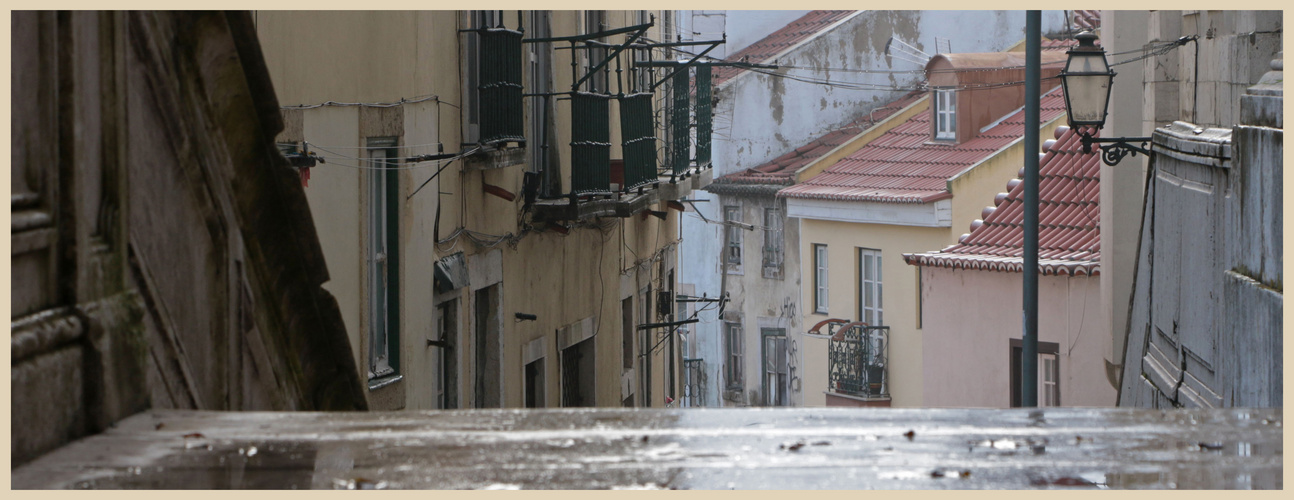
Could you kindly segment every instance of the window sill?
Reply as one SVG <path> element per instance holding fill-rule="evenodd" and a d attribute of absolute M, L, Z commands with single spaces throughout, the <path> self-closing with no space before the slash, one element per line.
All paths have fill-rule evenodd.
<path fill-rule="evenodd" d="M 506 146 L 502 147 L 488 145 L 483 147 L 482 151 L 464 158 L 464 169 L 470 171 L 503 168 L 524 164 L 526 160 L 526 149 L 524 145 L 510 147 Z"/>
<path fill-rule="evenodd" d="M 371 391 L 378 390 L 401 381 L 404 377 L 398 374 L 394 374 L 368 380 L 368 389 Z"/>

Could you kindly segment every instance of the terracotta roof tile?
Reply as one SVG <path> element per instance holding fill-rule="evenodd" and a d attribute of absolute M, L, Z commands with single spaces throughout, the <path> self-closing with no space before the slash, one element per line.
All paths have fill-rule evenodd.
<path fill-rule="evenodd" d="M 856 12 L 852 10 L 814 10 L 762 39 L 730 55 L 726 61 L 743 61 L 753 63 L 764 63 L 783 51 L 800 42 L 811 37 L 836 22 Z M 717 86 L 745 70 L 733 67 L 715 67 L 713 77 L 713 85 Z"/>
<path fill-rule="evenodd" d="M 878 123 L 921 99 L 926 93 L 914 90 L 898 100 L 877 108 L 868 114 L 809 142 L 762 165 L 715 179 L 714 184 L 783 184 L 788 185 L 792 182 L 795 172 Z"/>
<path fill-rule="evenodd" d="M 1057 139 L 1040 160 L 1039 267 L 1044 274 L 1095 275 L 1100 273 L 1100 210 L 1099 203 L 1100 169 L 1099 150 L 1083 155 L 1078 134 L 1066 127 L 1058 127 Z M 969 234 L 963 236 L 959 243 L 941 251 L 904 255 L 905 261 L 911 265 L 959 268 L 1013 272 L 1021 272 L 1023 268 L 1023 183 L 1014 183 L 1007 194 L 996 197 L 1002 201 L 984 212 L 989 212 Z"/>
<path fill-rule="evenodd" d="M 1080 29 L 1098 29 L 1101 25 L 1101 10 L 1073 10 L 1072 15 L 1073 27 Z"/>
<path fill-rule="evenodd" d="M 956 145 L 929 143 L 931 113 L 919 113 L 849 156 L 841 160 L 813 178 L 779 191 L 778 197 L 901 203 L 928 203 L 952 197 L 947 188 L 947 181 L 971 166 L 989 157 L 1023 135 L 1024 114 L 1022 108 L 977 137 Z M 1041 120 L 1045 123 L 1064 114 L 1064 104 L 1061 89 L 1057 87 L 1043 96 L 1040 103 Z"/>

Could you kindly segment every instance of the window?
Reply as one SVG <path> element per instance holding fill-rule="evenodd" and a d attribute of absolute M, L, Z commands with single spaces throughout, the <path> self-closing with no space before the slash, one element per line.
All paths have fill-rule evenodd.
<path fill-rule="evenodd" d="M 764 221 L 763 267 L 765 278 L 781 278 L 781 274 L 783 262 L 783 220 L 782 211 L 777 207 L 765 208 Z"/>
<path fill-rule="evenodd" d="M 556 196 L 561 192 L 560 177 L 554 166 L 553 155 L 557 150 L 554 144 L 556 137 L 550 138 L 555 115 L 552 99 L 556 96 L 542 95 L 553 92 L 553 55 L 552 42 L 526 44 L 530 55 L 527 65 L 529 93 L 538 94 L 528 99 L 529 118 L 526 136 L 531 142 L 528 152 L 529 171 L 538 174 L 538 194 L 544 197 Z M 551 10 L 535 10 L 530 12 L 528 27 L 530 38 L 545 38 L 551 36 Z"/>
<path fill-rule="evenodd" d="M 734 224 L 726 224 L 725 227 L 727 236 L 727 240 L 725 248 L 725 263 L 731 265 L 740 267 L 742 260 L 742 229 L 738 226 Z M 741 212 L 739 206 L 724 206 L 724 222 L 741 222 Z"/>
<path fill-rule="evenodd" d="M 1037 377 L 1037 403 L 1039 407 L 1060 406 L 1059 361 L 1059 343 L 1039 341 L 1038 346 Z M 1022 406 L 1021 398 L 1022 344 L 1022 339 L 1010 339 L 1011 369 L 1010 399 L 1012 408 Z"/>
<path fill-rule="evenodd" d="M 475 318 L 474 365 L 474 399 L 476 408 L 501 408 L 502 404 L 500 392 L 501 350 L 500 340 L 502 333 L 500 299 L 500 284 L 495 284 L 477 290 L 474 295 Z"/>
<path fill-rule="evenodd" d="M 650 87 L 653 82 L 652 78 L 655 74 L 655 72 L 647 68 L 630 67 L 630 71 L 632 76 L 633 87 L 632 92 L 650 92 Z M 651 49 L 632 49 L 635 56 L 635 61 L 646 61 L 652 58 Z M 636 17 L 635 24 L 645 24 L 651 21 L 651 13 L 647 11 L 636 11 Z M 667 37 L 661 41 L 669 41 Z M 651 29 L 648 35 L 651 36 Z M 662 26 L 659 22 L 657 26 Z"/>
<path fill-rule="evenodd" d="M 588 338 L 573 345 L 561 351 L 562 383 L 562 407 L 591 407 L 596 406 L 594 373 L 595 365 L 594 338 Z"/>
<path fill-rule="evenodd" d="M 439 359 L 440 371 L 440 377 L 438 391 L 438 409 L 454 409 L 458 407 L 458 398 L 457 394 L 458 380 L 457 360 L 455 346 L 458 341 L 457 314 L 458 314 L 457 299 L 450 299 L 437 306 L 438 312 L 438 326 L 441 344 Z"/>
<path fill-rule="evenodd" d="M 913 266 L 916 273 L 916 285 L 917 303 L 916 321 L 917 329 L 923 329 L 923 312 L 922 267 L 918 266 Z"/>
<path fill-rule="evenodd" d="M 763 388 L 765 406 L 789 406 L 789 399 L 787 338 L 784 329 L 762 329 L 763 345 L 763 367 L 764 371 Z"/>
<path fill-rule="evenodd" d="M 936 114 L 936 125 L 935 138 L 941 140 L 956 140 L 956 90 L 935 90 Z"/>
<path fill-rule="evenodd" d="M 828 312 L 828 274 L 827 245 L 823 244 L 813 244 L 814 286 L 814 296 L 815 312 L 824 314 Z"/>
<path fill-rule="evenodd" d="M 725 376 L 727 388 L 741 390 L 743 385 L 743 358 L 744 354 L 743 345 L 742 328 L 739 323 L 725 323 Z"/>
<path fill-rule="evenodd" d="M 653 350 L 656 346 L 654 339 L 654 334 L 652 330 L 638 330 L 640 370 L 638 372 L 639 383 L 640 405 L 647 408 L 652 406 L 651 392 L 652 378 Z M 651 306 L 651 286 L 649 285 L 639 291 L 639 298 L 638 303 L 640 307 L 638 315 L 639 324 L 651 323 L 649 313 Z"/>
<path fill-rule="evenodd" d="M 502 11 L 468 11 L 468 22 L 470 29 L 465 33 L 464 56 L 465 66 L 464 77 L 464 144 L 491 144 L 510 141 L 525 142 L 522 93 L 523 95 L 521 48 L 523 34 L 519 31 L 506 29 L 503 24 Z"/>
<path fill-rule="evenodd" d="M 543 357 L 525 365 L 525 408 L 540 408 L 545 407 L 544 386 L 544 366 Z"/>
<path fill-rule="evenodd" d="M 480 139 L 480 126 L 481 104 L 480 94 L 478 90 L 480 86 L 480 69 L 482 62 L 481 38 L 478 32 L 469 32 L 466 37 L 465 72 L 465 100 L 463 114 L 465 118 L 464 143 L 477 143 Z M 477 10 L 468 12 L 470 28 L 475 30 L 498 26 L 498 11 Z"/>
<path fill-rule="evenodd" d="M 600 10 L 585 11 L 585 33 L 589 34 L 607 30 L 606 17 L 606 11 Z M 612 65 L 608 64 L 599 70 L 586 81 L 586 90 L 596 93 L 609 94 L 607 73 Z M 601 47 L 584 50 L 586 57 L 585 71 L 590 70 L 608 56 L 607 48 Z M 605 37 L 596 40 L 602 42 L 606 42 Z"/>
<path fill-rule="evenodd" d="M 622 300 L 622 373 L 630 371 L 633 367 L 633 341 L 634 337 L 633 308 L 633 300 L 631 296 Z"/>
<path fill-rule="evenodd" d="M 884 326 L 882 307 L 882 258 L 880 250 L 859 248 L 859 291 L 858 318 L 870 326 Z"/>
<path fill-rule="evenodd" d="M 397 138 L 373 138 L 368 140 L 369 168 L 366 172 L 368 193 L 367 216 L 368 317 L 369 343 L 368 375 L 370 380 L 398 376 L 399 279 L 398 258 L 398 161 Z"/>

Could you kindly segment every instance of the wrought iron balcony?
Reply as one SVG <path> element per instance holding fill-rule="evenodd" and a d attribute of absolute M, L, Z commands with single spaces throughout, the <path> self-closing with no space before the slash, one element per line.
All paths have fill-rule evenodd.
<path fill-rule="evenodd" d="M 861 322 L 842 323 L 829 325 L 829 332 L 835 331 L 829 343 L 829 390 L 838 393 L 870 399 L 889 398 L 887 374 L 888 342 L 889 326 L 869 326 Z"/>

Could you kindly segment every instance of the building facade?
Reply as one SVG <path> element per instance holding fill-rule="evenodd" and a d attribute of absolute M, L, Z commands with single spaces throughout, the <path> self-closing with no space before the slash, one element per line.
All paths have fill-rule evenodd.
<path fill-rule="evenodd" d="M 1001 11 L 812 11 L 758 40 L 730 51 L 726 61 L 763 64 L 766 66 L 716 68 L 716 89 L 714 165 L 717 179 L 710 192 L 693 193 L 697 213 L 683 217 L 680 267 L 690 287 L 709 296 L 724 295 L 730 299 L 722 317 L 714 310 L 701 312 L 702 323 L 697 326 L 697 358 L 705 358 L 711 380 L 726 378 L 721 405 L 747 405 L 780 402 L 797 405 L 816 399 L 802 390 L 796 370 L 807 366 L 793 333 L 783 341 L 778 331 L 802 332 L 800 290 L 806 285 L 798 269 L 777 269 L 771 257 L 808 259 L 799 242 L 800 220 L 786 217 L 785 201 L 764 196 L 763 191 L 795 183 L 808 162 L 803 153 L 822 147 L 814 142 L 837 133 L 850 139 L 881 118 L 883 109 L 923 82 L 925 62 L 934 54 L 953 51 L 1003 50 L 1023 37 L 1023 14 Z M 786 380 L 785 398 L 765 398 L 765 378 Z M 1064 25 L 1062 11 L 1046 12 L 1046 29 L 1059 31 Z M 773 354 L 765 360 L 763 344 L 784 345 L 787 355 Z M 763 245 L 770 233 L 780 232 L 782 242 Z M 744 369 L 733 369 L 727 360 L 746 359 Z M 993 25 L 994 31 L 976 29 L 975 25 Z M 727 340 L 735 336 L 746 338 L 744 343 Z M 765 221 L 772 214 L 785 220 Z M 742 224 L 754 232 L 738 232 Z M 728 218 L 739 226 L 724 226 Z M 794 168 L 786 167 L 796 157 Z M 776 346 L 770 352 L 784 352 Z"/>
<path fill-rule="evenodd" d="M 663 81 L 674 68 L 639 66 L 638 61 L 662 58 L 664 52 L 645 43 L 672 38 L 662 27 L 660 11 L 420 11 L 416 12 L 259 12 L 257 26 L 282 103 L 286 128 L 278 141 L 288 153 L 323 160 L 307 170 L 307 192 L 333 279 L 325 286 L 337 296 L 373 409 L 595 406 L 663 406 L 680 395 L 681 340 L 671 327 L 639 327 L 676 320 L 672 297 L 677 281 L 678 206 L 669 206 L 705 177 L 688 150 L 662 142 L 685 134 L 667 126 L 691 109 L 669 99 L 688 90 L 687 71 Z"/>
<path fill-rule="evenodd" d="M 861 139 L 842 157 L 810 167 L 804 180 L 777 193 L 788 202 L 788 215 L 800 219 L 801 267 L 804 313 L 804 389 L 806 405 L 873 405 L 918 406 L 923 405 L 923 330 L 920 317 L 919 274 L 902 262 L 902 255 L 956 244 L 962 229 L 983 216 L 981 200 L 992 198 L 1009 179 L 1015 177 L 1023 160 L 1024 93 L 1022 86 L 1001 84 L 1023 80 L 1023 53 L 938 54 L 927 66 L 931 89 L 902 111 L 877 125 L 885 132 Z M 859 329 L 874 337 L 884 363 L 870 379 L 882 377 L 883 382 L 862 392 L 838 389 L 849 384 L 861 387 L 857 380 L 838 380 L 864 374 L 858 370 L 832 370 L 831 353 Z M 1058 86 L 1041 95 L 1041 134 L 1051 134 L 1064 118 L 1063 100 Z M 1043 53 L 1043 77 L 1056 74 L 1064 53 Z"/>
<path fill-rule="evenodd" d="M 907 264 L 919 267 L 919 313 L 923 337 L 924 407 L 1020 407 L 1022 336 L 1019 319 L 1022 312 L 1023 220 L 1024 186 L 1020 179 L 1013 179 L 971 225 L 971 231 L 954 245 L 943 250 L 902 255 Z M 1115 398 L 1114 374 L 1102 362 L 1110 345 L 1101 316 L 1099 278 L 1101 261 L 1099 152 L 1084 153 L 1077 133 L 1063 126 L 1055 128 L 1055 139 L 1044 142 L 1040 159 L 1039 262 L 1038 406 L 1114 406 Z"/>
<path fill-rule="evenodd" d="M 335 298 L 320 286 L 329 275 L 297 174 L 274 147 L 274 137 L 282 127 L 273 88 L 257 44 L 252 17 L 244 12 L 79 12 L 26 11 L 13 13 L 13 98 L 11 366 L 11 462 L 16 466 L 86 435 L 107 431 L 129 416 L 153 408 L 221 411 L 336 411 L 365 409 L 366 403 Z M 184 434 L 157 423 L 153 432 Z"/>
<path fill-rule="evenodd" d="M 1151 137 L 1155 129 L 1182 120 L 1204 127 L 1229 128 L 1239 122 L 1239 98 L 1268 71 L 1270 62 L 1281 49 L 1281 11 L 1201 10 L 1158 10 L 1154 11 L 1109 11 L 1102 14 L 1101 42 L 1110 56 L 1116 76 L 1104 135 L 1114 137 Z M 1102 274 L 1102 307 L 1108 310 L 1113 349 L 1107 360 L 1115 367 L 1122 367 L 1139 243 L 1143 208 L 1149 159 L 1144 156 L 1127 157 L 1116 167 L 1102 165 L 1102 228 L 1106 272 Z"/>

